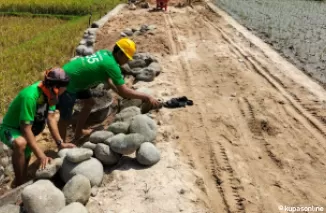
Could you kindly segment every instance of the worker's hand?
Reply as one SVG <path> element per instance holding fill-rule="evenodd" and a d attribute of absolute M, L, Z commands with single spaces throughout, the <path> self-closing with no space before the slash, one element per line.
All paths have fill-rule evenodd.
<path fill-rule="evenodd" d="M 45 155 L 43 155 L 43 156 L 39 158 L 40 164 L 39 170 L 40 168 L 41 170 L 45 169 L 45 168 L 49 162 L 50 164 L 52 160 L 52 158 L 48 157 Z"/>
<path fill-rule="evenodd" d="M 149 97 L 147 102 L 151 105 L 153 109 L 157 109 L 160 108 L 161 103 L 157 100 L 152 97 Z"/>
<path fill-rule="evenodd" d="M 72 148 L 76 147 L 77 146 L 71 143 L 61 143 L 60 147 L 59 148 L 59 149 Z"/>

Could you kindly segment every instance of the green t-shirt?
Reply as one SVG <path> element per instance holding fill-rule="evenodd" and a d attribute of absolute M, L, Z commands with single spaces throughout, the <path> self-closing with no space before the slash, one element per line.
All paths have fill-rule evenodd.
<path fill-rule="evenodd" d="M 119 65 L 114 58 L 111 52 L 107 50 L 101 50 L 89 56 L 77 58 L 69 62 L 63 66 L 63 69 L 70 78 L 69 84 L 66 91 L 75 93 L 76 92 L 88 89 L 101 83 L 105 83 L 109 78 L 112 79 L 113 83 L 118 86 L 125 84 Z"/>
<path fill-rule="evenodd" d="M 3 125 L 14 128 L 20 128 L 20 125 L 22 122 L 26 124 L 32 124 L 37 111 L 39 106 L 44 105 L 44 98 L 42 90 L 37 85 L 41 82 L 37 82 L 20 91 L 18 95 L 15 98 L 10 104 L 8 110 L 3 119 Z M 49 106 L 49 111 L 56 111 L 56 106 Z"/>

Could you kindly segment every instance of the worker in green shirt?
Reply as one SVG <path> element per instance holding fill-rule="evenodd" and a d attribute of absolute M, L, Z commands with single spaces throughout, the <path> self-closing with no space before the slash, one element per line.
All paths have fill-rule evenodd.
<path fill-rule="evenodd" d="M 15 176 L 15 180 L 14 185 L 18 186 L 24 183 L 27 178 L 27 169 L 32 152 L 34 153 L 40 162 L 40 168 L 44 169 L 51 158 L 47 157 L 37 144 L 35 137 L 43 131 L 47 122 L 50 131 L 59 149 L 64 148 L 71 148 L 76 146 L 72 144 L 63 143 L 59 133 L 56 119 L 54 113 L 59 96 L 65 91 L 66 87 L 69 82 L 69 78 L 61 68 L 53 68 L 46 71 L 45 74 L 44 80 L 35 83 L 21 90 L 12 102 L 11 102 L 0 126 L 0 140 L 8 146 L 13 149 L 12 159 Z"/>
<path fill-rule="evenodd" d="M 70 78 L 70 82 L 65 93 L 59 98 L 59 103 L 58 108 L 60 112 L 59 129 L 62 138 L 66 139 L 66 130 L 72 115 L 73 109 L 76 99 L 83 100 L 84 105 L 78 119 L 75 131 L 75 139 L 78 139 L 83 136 L 88 135 L 93 131 L 85 128 L 84 127 L 89 116 L 92 108 L 95 103 L 94 99 L 93 99 L 89 89 L 101 83 L 108 83 L 114 91 L 124 98 L 133 99 L 140 99 L 151 104 L 154 107 L 158 107 L 159 103 L 156 99 L 146 94 L 138 92 L 127 87 L 119 67 L 131 60 L 136 51 L 136 46 L 134 42 L 127 38 L 123 38 L 116 42 L 112 52 L 107 50 L 100 50 L 91 55 L 74 59 L 63 66 L 63 69 Z"/>

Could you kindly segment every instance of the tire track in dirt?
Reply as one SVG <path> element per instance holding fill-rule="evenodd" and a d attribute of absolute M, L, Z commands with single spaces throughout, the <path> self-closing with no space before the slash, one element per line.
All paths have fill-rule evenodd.
<path fill-rule="evenodd" d="M 312 114 L 302 106 L 299 101 L 294 98 L 286 89 L 286 87 L 281 80 L 272 74 L 271 74 L 269 70 L 265 67 L 254 57 L 248 53 L 243 50 L 231 40 L 229 36 L 221 28 L 217 26 L 212 23 L 206 18 L 205 24 L 209 24 L 221 33 L 223 39 L 236 49 L 237 52 L 242 56 L 243 60 L 249 62 L 254 70 L 263 77 L 276 89 L 283 95 L 296 110 L 300 115 L 304 117 L 308 121 L 302 121 L 304 126 L 309 130 L 321 141 L 325 140 L 326 132 L 326 125 L 322 123 Z M 320 133 L 316 132 L 317 129 Z"/>
<path fill-rule="evenodd" d="M 217 189 L 222 198 L 224 204 L 227 212 L 246 212 L 243 204 L 244 199 L 239 195 L 238 190 L 241 186 L 241 182 L 237 180 L 230 164 L 228 156 L 221 142 L 218 141 L 216 137 L 211 137 L 205 129 L 205 138 L 207 141 L 207 149 L 202 151 L 205 153 L 209 153 L 210 168 L 211 172 L 211 177 L 214 181 Z M 191 83 L 193 76 L 192 70 L 190 67 L 189 59 L 181 56 L 180 60 L 181 66 L 184 71 L 185 78 L 188 85 L 194 85 Z M 200 32 L 196 32 L 192 30 L 186 31 L 187 37 L 196 37 L 200 40 L 205 39 L 204 34 Z M 173 34 L 182 35 L 181 30 L 180 30 L 171 17 L 168 18 L 170 25 L 171 23 L 174 27 L 171 29 L 176 32 Z M 211 126 L 210 122 L 202 116 L 207 112 L 202 110 L 199 112 L 201 123 L 205 126 Z M 203 20 L 200 16 L 196 16 L 196 23 L 188 23 L 191 24 L 202 24 Z M 212 182 L 208 179 L 205 179 L 206 182 Z M 230 143 L 229 140 L 225 140 L 226 143 Z M 193 147 L 192 150 L 197 148 Z"/>

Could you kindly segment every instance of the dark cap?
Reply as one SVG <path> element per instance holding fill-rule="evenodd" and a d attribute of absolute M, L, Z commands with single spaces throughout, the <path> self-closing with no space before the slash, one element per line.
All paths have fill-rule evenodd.
<path fill-rule="evenodd" d="M 47 70 L 46 69 L 44 83 L 48 86 L 64 87 L 68 85 L 70 79 L 68 75 L 64 72 L 64 70 L 58 67 L 53 67 L 55 68 L 51 68 Z"/>

